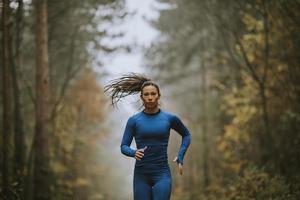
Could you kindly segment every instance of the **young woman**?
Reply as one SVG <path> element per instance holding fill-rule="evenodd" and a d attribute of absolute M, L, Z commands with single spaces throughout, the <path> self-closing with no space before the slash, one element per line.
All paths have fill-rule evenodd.
<path fill-rule="evenodd" d="M 164 110 L 159 107 L 160 91 L 158 85 L 145 76 L 137 74 L 131 74 L 115 80 L 110 84 L 105 87 L 105 91 L 111 95 L 113 106 L 122 98 L 129 95 L 139 93 L 144 106 L 144 110 L 132 116 L 128 119 L 121 143 L 121 152 L 125 155 L 136 159 L 133 184 L 134 194 L 134 200 L 169 200 L 171 195 L 172 183 L 171 175 L 168 163 L 167 151 L 170 132 L 170 129 L 173 129 L 182 136 L 182 142 L 177 156 L 173 161 L 177 163 L 180 175 L 183 175 L 183 162 L 184 156 L 190 144 L 191 139 L 191 135 L 188 130 L 178 117 Z M 135 138 L 137 149 L 130 148 L 133 138 Z"/>

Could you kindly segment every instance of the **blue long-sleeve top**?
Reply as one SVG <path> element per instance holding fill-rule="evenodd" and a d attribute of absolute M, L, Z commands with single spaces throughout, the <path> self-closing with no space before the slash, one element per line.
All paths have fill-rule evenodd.
<path fill-rule="evenodd" d="M 136 160 L 135 167 L 136 170 L 147 171 L 153 171 L 160 170 L 168 168 L 168 159 L 167 152 L 168 144 L 170 133 L 170 129 L 173 129 L 182 136 L 182 140 L 180 148 L 178 152 L 178 158 L 177 162 L 183 164 L 184 156 L 190 144 L 191 139 L 191 135 L 189 131 L 179 118 L 175 115 L 160 109 L 157 113 L 151 114 L 146 113 L 142 111 L 132 116 L 128 119 L 121 143 L 121 152 L 125 155 L 130 157 L 134 157 L 136 150 L 130 147 L 132 142 L 133 138 L 135 138 L 137 149 L 139 149 L 147 147 L 144 152 L 144 156 L 140 161 Z"/>

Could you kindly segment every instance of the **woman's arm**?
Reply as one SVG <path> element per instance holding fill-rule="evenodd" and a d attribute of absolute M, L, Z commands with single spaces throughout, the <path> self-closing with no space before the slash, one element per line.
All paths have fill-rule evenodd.
<path fill-rule="evenodd" d="M 125 155 L 131 157 L 135 157 L 136 150 L 131 148 L 130 146 L 132 142 L 134 134 L 134 120 L 131 118 L 129 118 L 127 122 L 125 130 L 123 136 L 121 144 L 121 152 Z"/>
<path fill-rule="evenodd" d="M 191 140 L 191 135 L 189 131 L 186 127 L 178 117 L 174 115 L 172 119 L 172 129 L 173 129 L 177 132 L 182 136 L 182 140 L 180 148 L 178 154 L 177 158 L 177 162 L 183 165 L 183 162 L 184 156 L 190 144 Z"/>

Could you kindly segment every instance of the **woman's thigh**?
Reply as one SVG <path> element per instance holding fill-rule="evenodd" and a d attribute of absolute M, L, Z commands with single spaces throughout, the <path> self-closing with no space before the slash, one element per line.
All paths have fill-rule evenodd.
<path fill-rule="evenodd" d="M 152 189 L 152 194 L 153 200 L 170 200 L 172 187 L 172 181 L 170 173 L 164 173 L 163 175 L 159 177 L 159 178 L 155 183 Z"/>
<path fill-rule="evenodd" d="M 133 184 L 134 194 L 134 200 L 152 200 L 152 187 L 147 177 L 143 175 L 138 174 L 134 174 L 134 180 Z"/>

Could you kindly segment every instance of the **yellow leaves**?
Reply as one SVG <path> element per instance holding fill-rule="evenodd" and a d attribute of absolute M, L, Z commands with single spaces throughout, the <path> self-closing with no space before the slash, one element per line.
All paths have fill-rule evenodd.
<path fill-rule="evenodd" d="M 243 18 L 242 16 L 242 21 L 243 21 L 246 27 L 247 32 L 248 31 L 252 31 L 254 30 L 258 31 L 262 31 L 263 29 L 263 21 L 261 20 L 256 19 L 254 16 L 248 13 L 244 13 Z"/>
<path fill-rule="evenodd" d="M 54 162 L 50 165 L 52 165 L 52 168 L 54 172 L 59 174 L 60 173 L 64 173 L 68 171 L 68 168 L 64 165 L 62 163 L 56 162 Z"/>
<path fill-rule="evenodd" d="M 257 106 L 254 103 L 255 96 L 252 95 L 256 93 L 256 88 L 252 86 L 254 85 L 248 85 L 243 88 L 244 89 L 238 90 L 235 88 L 232 89 L 232 93 L 228 93 L 228 94 L 224 96 L 224 100 L 225 104 L 223 105 L 222 106 L 222 110 L 229 115 L 235 116 L 233 119 L 232 123 L 236 125 L 241 126 L 248 123 L 258 112 Z"/>
<path fill-rule="evenodd" d="M 99 122 L 103 121 L 104 117 L 106 102 L 104 97 L 102 88 L 100 88 L 96 80 L 95 74 L 91 70 L 87 70 L 83 72 L 80 78 L 73 86 L 70 91 L 68 102 L 69 105 L 73 107 L 76 111 L 76 115 L 81 115 L 83 120 L 90 121 L 95 121 Z"/>
<path fill-rule="evenodd" d="M 218 90 L 225 91 L 226 87 L 226 85 L 220 81 L 216 80 L 212 80 L 211 87 L 213 88 L 217 88 Z"/>
<path fill-rule="evenodd" d="M 259 115 L 259 106 L 258 102 L 257 88 L 253 80 L 249 74 L 243 71 L 241 75 L 243 83 L 243 86 L 239 88 L 234 86 L 223 98 L 224 103 L 222 106 L 223 111 L 232 118 L 231 122 L 224 126 L 223 130 L 224 130 L 223 134 L 218 143 L 218 149 L 221 153 L 223 157 L 223 162 L 222 164 L 224 168 L 231 172 L 238 173 L 242 167 L 245 163 L 243 155 L 244 150 L 249 144 L 251 137 L 251 124 L 255 123 L 255 121 Z"/>
<path fill-rule="evenodd" d="M 224 126 L 224 134 L 222 138 L 219 141 L 218 149 L 223 152 L 224 152 L 225 157 L 229 157 L 228 153 L 227 155 L 225 155 L 226 153 L 226 151 L 231 150 L 229 149 L 233 147 L 231 146 L 237 145 L 241 143 L 248 143 L 250 139 L 249 134 L 248 132 L 242 131 L 236 126 L 232 124 L 231 124 Z"/>
<path fill-rule="evenodd" d="M 63 142 L 64 147 L 65 151 L 69 152 L 73 152 L 72 151 L 74 147 L 74 144 L 72 140 L 72 142 L 67 140 L 64 141 L 66 142 Z"/>
<path fill-rule="evenodd" d="M 263 33 L 247 33 L 242 36 L 242 41 L 241 41 L 243 46 L 248 54 L 247 53 L 250 62 L 254 61 L 253 60 L 251 57 L 255 52 L 256 51 L 261 50 L 258 48 L 262 47 L 263 44 L 264 46 L 264 37 Z"/>
<path fill-rule="evenodd" d="M 239 130 L 236 126 L 232 125 L 227 125 L 223 128 L 225 129 L 224 139 L 230 140 L 233 141 L 238 142 L 240 138 L 240 134 Z"/>
<path fill-rule="evenodd" d="M 287 66 L 286 64 L 280 63 L 276 66 L 278 67 L 276 68 L 278 72 L 282 72 L 286 71 L 288 67 Z"/>
<path fill-rule="evenodd" d="M 79 134 L 93 133 L 94 134 L 101 133 L 98 131 L 105 119 L 106 106 L 106 102 L 104 97 L 102 88 L 98 85 L 97 81 L 96 76 L 90 69 L 86 69 L 81 75 L 78 80 L 74 83 L 70 89 L 64 102 L 62 102 L 61 111 L 59 116 L 57 120 L 57 124 L 59 131 L 60 137 L 67 137 L 63 139 L 71 139 L 70 135 L 76 136 L 75 138 L 79 139 Z"/>
<path fill-rule="evenodd" d="M 79 177 L 75 180 L 74 184 L 75 186 L 84 187 L 82 186 L 87 186 L 89 184 L 89 180 L 85 178 Z"/>
<path fill-rule="evenodd" d="M 66 96 L 58 107 L 58 113 L 53 124 L 53 131 L 55 135 L 52 153 L 55 159 L 51 160 L 51 166 L 53 170 L 58 176 L 57 182 L 59 187 L 63 187 L 65 191 L 69 190 L 71 195 L 74 193 L 74 189 L 78 190 L 83 189 L 84 191 L 86 187 L 92 187 L 89 183 L 99 183 L 98 180 L 100 180 L 104 172 L 101 171 L 101 166 L 95 162 L 99 149 L 99 142 L 106 132 L 104 124 L 106 115 L 106 103 L 102 88 L 98 85 L 96 76 L 91 70 L 87 69 L 81 73 L 77 80 L 72 85 L 68 90 Z"/>
<path fill-rule="evenodd" d="M 222 154 L 225 162 L 223 163 L 223 167 L 227 169 L 228 170 L 238 173 L 244 163 L 244 161 L 240 159 L 238 153 L 239 149 L 241 149 L 241 144 L 247 142 L 249 142 L 249 137 L 247 133 L 243 132 L 242 132 L 234 125 L 228 125 L 224 127 L 225 131 L 223 137 L 219 140 L 218 149 Z"/>
<path fill-rule="evenodd" d="M 253 16 L 247 13 L 244 13 L 244 17 L 243 15 L 242 19 L 245 24 L 248 31 L 249 31 L 255 28 L 256 20 Z"/>
<path fill-rule="evenodd" d="M 241 41 L 244 47 L 247 51 L 248 52 L 249 51 L 253 52 L 254 50 L 258 50 L 257 47 L 261 45 L 258 44 L 263 44 L 264 39 L 263 28 L 263 21 L 261 20 L 256 19 L 255 17 L 247 13 L 245 13 L 242 19 L 245 25 L 246 29 L 247 32 L 244 34 Z M 250 58 L 252 57 L 249 54 Z"/>
<path fill-rule="evenodd" d="M 98 192 L 98 193 L 92 195 L 91 198 L 91 199 L 100 200 L 105 199 L 105 196 L 101 193 Z"/>
<path fill-rule="evenodd" d="M 249 13 L 244 13 L 242 20 L 244 23 L 245 28 L 245 32 L 239 37 L 237 38 L 239 42 L 240 43 L 237 43 L 235 47 L 236 53 L 240 56 L 243 61 L 244 59 L 244 53 L 251 65 L 256 66 L 261 65 L 258 63 L 263 63 L 262 61 L 265 57 L 264 51 L 265 47 L 265 33 L 263 19 L 258 19 L 257 16 L 252 15 Z"/>
<path fill-rule="evenodd" d="M 268 200 L 273 199 L 280 199 L 291 200 L 297 199 L 297 193 L 293 192 L 290 187 L 287 183 L 287 180 L 282 177 L 278 176 L 272 176 L 262 170 L 257 169 L 248 167 L 235 179 L 233 179 L 229 185 L 224 187 L 225 186 L 216 186 L 212 189 L 209 190 L 210 196 L 209 200 L 249 200 L 264 199 Z"/>
<path fill-rule="evenodd" d="M 233 124 L 247 124 L 252 118 L 257 111 L 257 108 L 253 106 L 245 104 L 242 108 L 236 111 L 236 115 L 240 117 L 235 117 L 233 120 Z"/>
<path fill-rule="evenodd" d="M 255 55 L 253 54 L 248 54 L 248 58 L 249 62 L 253 63 L 252 62 L 255 60 Z M 256 48 L 252 46 L 251 48 L 250 46 L 251 43 L 250 42 L 246 43 L 249 44 L 248 47 L 248 49 L 252 48 L 251 49 L 252 51 Z"/>

